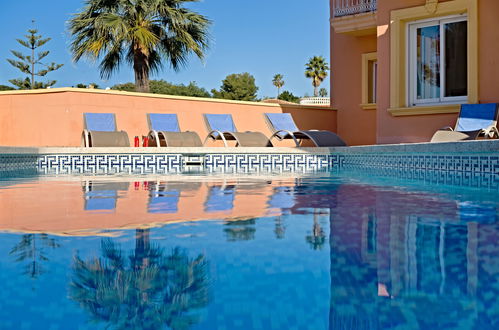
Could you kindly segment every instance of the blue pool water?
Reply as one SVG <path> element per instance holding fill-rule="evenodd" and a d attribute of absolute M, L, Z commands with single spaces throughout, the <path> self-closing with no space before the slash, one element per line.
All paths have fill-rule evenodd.
<path fill-rule="evenodd" d="M 351 329 L 498 329 L 499 323 L 499 190 L 497 177 L 463 177 L 458 174 L 408 175 L 347 170 L 303 175 L 244 175 L 106 176 L 62 176 L 0 175 L 0 241 L 0 329 Z"/>

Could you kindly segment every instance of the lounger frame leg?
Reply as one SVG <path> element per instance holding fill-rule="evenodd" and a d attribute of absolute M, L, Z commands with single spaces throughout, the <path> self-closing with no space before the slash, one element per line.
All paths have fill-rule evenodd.
<path fill-rule="evenodd" d="M 295 143 L 295 146 L 298 147 L 300 146 L 301 140 L 298 140 L 293 133 L 293 132 L 285 130 L 281 130 L 276 132 L 270 137 L 270 142 L 272 142 L 272 139 L 276 138 L 277 139 L 280 141 L 284 140 L 284 138 L 281 138 L 280 135 L 281 133 L 285 133 L 291 137 Z"/>

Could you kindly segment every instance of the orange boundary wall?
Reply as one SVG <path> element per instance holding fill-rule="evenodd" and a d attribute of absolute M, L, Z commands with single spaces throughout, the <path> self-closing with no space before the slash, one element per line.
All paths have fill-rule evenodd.
<path fill-rule="evenodd" d="M 271 133 L 264 119 L 263 113 L 291 113 L 300 129 L 322 129 L 336 132 L 337 128 L 336 112 L 329 107 L 318 106 L 284 105 L 250 102 L 244 102 L 210 99 L 110 91 L 67 88 L 45 90 L 0 92 L 0 146 L 67 147 L 76 147 L 81 145 L 81 135 L 83 128 L 83 112 L 108 112 L 116 114 L 118 129 L 127 131 L 132 145 L 134 136 L 142 136 L 148 133 L 146 113 L 177 113 L 181 129 L 196 131 L 203 140 L 208 133 L 202 117 L 202 113 L 231 113 L 239 131 L 261 131 L 269 137 Z M 282 142 L 277 146 L 289 146 L 288 142 Z"/>

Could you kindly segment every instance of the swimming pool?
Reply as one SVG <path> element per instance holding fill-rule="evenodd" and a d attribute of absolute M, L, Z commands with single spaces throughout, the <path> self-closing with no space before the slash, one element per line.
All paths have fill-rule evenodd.
<path fill-rule="evenodd" d="M 144 328 L 203 329 L 345 329 L 432 328 L 493 329 L 499 325 L 499 181 L 498 174 L 379 168 L 362 169 L 344 167 L 304 173 L 211 173 L 194 172 L 165 175 L 100 175 L 81 173 L 69 175 L 41 175 L 36 171 L 0 171 L 0 258 L 1 328 L 46 329 Z"/>

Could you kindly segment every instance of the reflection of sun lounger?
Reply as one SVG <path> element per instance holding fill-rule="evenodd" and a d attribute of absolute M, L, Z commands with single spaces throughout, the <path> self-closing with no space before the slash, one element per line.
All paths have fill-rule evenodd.
<path fill-rule="evenodd" d="M 84 189 L 84 198 L 85 202 L 84 206 L 84 210 L 90 211 L 107 210 L 107 211 L 114 210 L 116 206 L 118 195 L 118 191 L 127 191 L 128 189 L 129 183 L 115 182 L 94 182 L 90 181 L 85 184 Z"/>
<path fill-rule="evenodd" d="M 276 138 L 280 141 L 287 139 L 291 139 L 294 141 L 296 146 L 300 146 L 302 140 L 306 139 L 311 141 L 318 147 L 346 146 L 346 144 L 339 136 L 332 132 L 324 130 L 299 130 L 290 113 L 266 113 L 265 117 L 270 128 L 273 133 L 270 139 Z"/>
<path fill-rule="evenodd" d="M 209 191 L 207 199 L 205 205 L 205 211 L 207 212 L 228 211 L 233 209 L 233 205 L 235 196 L 235 186 L 212 186 Z"/>
<path fill-rule="evenodd" d="M 189 131 L 181 132 L 179 126 L 177 114 L 169 113 L 167 114 L 163 113 L 161 114 L 148 114 L 147 117 L 149 128 L 149 146 L 180 147 L 202 147 L 202 143 L 201 140 L 196 132 Z"/>
<path fill-rule="evenodd" d="M 178 204 L 182 193 L 190 191 L 195 191 L 199 189 L 202 183 L 197 182 L 170 182 L 166 183 L 154 182 L 149 185 L 150 189 L 149 193 L 148 212 L 151 213 L 156 213 L 169 214 L 178 212 Z"/>
<path fill-rule="evenodd" d="M 489 138 L 499 137 L 499 132 L 497 128 L 497 123 L 499 112 L 499 104 L 495 103 L 491 103 L 487 104 L 465 104 L 461 105 L 461 109 L 455 128 L 450 127 L 446 127 L 437 131 L 432 137 L 431 142 L 454 142 L 462 140 L 474 140 L 481 136 Z"/>
<path fill-rule="evenodd" d="M 263 133 L 257 132 L 238 132 L 230 114 L 204 114 L 205 123 L 208 129 L 209 133 L 204 142 L 205 144 L 210 139 L 214 141 L 218 140 L 222 140 L 226 148 L 228 145 L 227 141 L 236 141 L 236 146 L 243 147 L 272 147 L 272 145 L 267 137 Z"/>
<path fill-rule="evenodd" d="M 117 131 L 116 120 L 115 115 L 111 113 L 84 113 L 84 130 L 82 136 L 82 144 L 86 147 L 129 147 L 130 145 L 128 134 L 124 131 Z"/>

